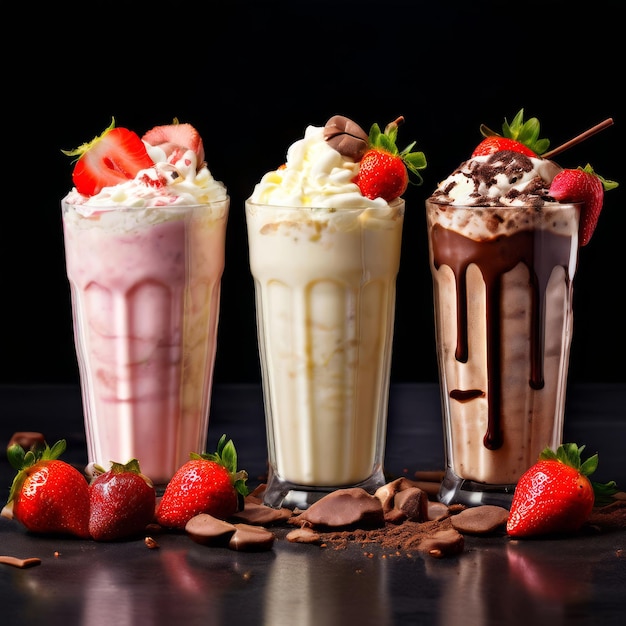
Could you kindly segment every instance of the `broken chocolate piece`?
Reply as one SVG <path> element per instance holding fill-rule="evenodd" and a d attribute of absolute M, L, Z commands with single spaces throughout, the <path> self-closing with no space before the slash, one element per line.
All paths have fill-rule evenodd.
<path fill-rule="evenodd" d="M 374 494 L 381 502 L 385 516 L 385 520 L 392 523 L 400 523 L 407 519 L 414 521 L 424 521 L 428 519 L 428 494 L 418 487 L 415 482 L 403 477 L 402 477 L 380 487 Z"/>
<path fill-rule="evenodd" d="M 427 506 L 427 510 L 428 520 L 432 521 L 441 520 L 449 516 L 449 511 L 448 506 L 440 502 L 435 502 L 429 501 Z"/>
<path fill-rule="evenodd" d="M 405 514 L 405 518 L 411 521 L 422 522 L 428 520 L 428 496 L 424 491 L 417 487 L 414 487 L 400 491 L 394 498 L 394 508 L 399 509 Z"/>
<path fill-rule="evenodd" d="M 189 520 L 185 526 L 185 530 L 193 541 L 200 544 L 215 546 L 219 545 L 226 546 L 236 530 L 235 525 L 226 522 L 211 515 L 202 513 L 194 516 Z"/>
<path fill-rule="evenodd" d="M 355 162 L 361 159 L 368 147 L 368 135 L 360 126 L 345 116 L 339 115 L 335 115 L 328 120 L 324 128 L 324 138 L 329 145 L 343 156 L 354 160 Z"/>
<path fill-rule="evenodd" d="M 2 555 L 4 556 L 0 556 L 0 564 L 5 564 L 10 565 L 14 567 L 21 568 L 26 568 L 42 564 L 41 563 L 41 559 L 37 557 L 24 558 L 24 559 L 11 556 L 6 556 Z"/>
<path fill-rule="evenodd" d="M 436 532 L 430 537 L 423 540 L 419 545 L 419 550 L 427 553 L 436 558 L 441 558 L 458 554 L 462 552 L 464 548 L 464 539 L 463 535 L 453 529 L 447 529 Z"/>
<path fill-rule="evenodd" d="M 263 527 L 240 523 L 234 524 L 235 532 L 230 538 L 228 545 L 230 549 L 238 551 L 263 551 L 270 550 L 273 546 L 275 539 L 275 535 Z"/>
<path fill-rule="evenodd" d="M 303 527 L 292 530 L 284 537 L 290 542 L 295 543 L 320 544 L 322 540 L 320 534 L 316 531 L 309 527 Z"/>
<path fill-rule="evenodd" d="M 245 523 L 256 525 L 263 525 L 280 523 L 290 518 L 293 513 L 291 509 L 283 508 L 275 509 L 260 503 L 257 503 L 246 498 L 244 509 L 235 513 L 230 519 Z"/>
<path fill-rule="evenodd" d="M 339 528 L 372 528 L 384 526 L 385 520 L 381 501 L 375 496 L 370 494 L 362 488 L 357 487 L 353 488 L 339 489 L 324 496 L 299 515 L 297 519 L 298 523 L 306 522 L 314 527 Z"/>
<path fill-rule="evenodd" d="M 459 531 L 468 534 L 488 534 L 497 530 L 505 525 L 508 517 L 509 511 L 505 508 L 493 505 L 482 505 L 468 508 L 451 517 L 452 526 Z"/>

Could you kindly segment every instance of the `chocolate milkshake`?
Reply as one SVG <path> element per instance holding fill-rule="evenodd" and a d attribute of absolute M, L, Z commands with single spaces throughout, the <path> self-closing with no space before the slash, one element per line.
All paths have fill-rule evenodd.
<path fill-rule="evenodd" d="M 426 202 L 429 249 L 434 292 L 436 336 L 442 398 L 447 470 L 439 498 L 446 503 L 509 505 L 518 477 L 535 462 L 544 447 L 556 447 L 561 442 L 572 326 L 572 283 L 578 260 L 580 204 L 554 202 L 548 194 L 550 182 L 561 169 L 552 162 L 508 151 L 472 158 L 451 175 Z"/>

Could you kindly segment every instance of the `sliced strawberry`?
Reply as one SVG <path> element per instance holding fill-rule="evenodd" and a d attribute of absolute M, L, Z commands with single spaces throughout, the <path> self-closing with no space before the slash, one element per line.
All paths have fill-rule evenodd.
<path fill-rule="evenodd" d="M 79 193 L 89 196 L 99 193 L 103 187 L 117 185 L 135 177 L 140 170 L 148 168 L 155 165 L 148 154 L 144 144 L 136 133 L 124 128 L 116 128 L 113 121 L 110 127 L 105 130 L 103 134 L 71 151 L 62 151 L 69 156 L 80 156 L 74 167 L 72 176 L 74 185 Z"/>
<path fill-rule="evenodd" d="M 197 156 L 197 163 L 199 168 L 203 164 L 205 156 L 202 139 L 197 130 L 190 123 L 178 123 L 176 119 L 173 124 L 157 126 L 146 132 L 141 139 L 152 146 L 157 146 L 163 149 L 169 162 L 174 163 L 180 159 L 187 150 L 193 150 Z"/>
<path fill-rule="evenodd" d="M 617 186 L 615 182 L 606 180 L 596 174 L 588 163 L 585 168 L 571 169 L 564 169 L 556 175 L 550 186 L 549 195 L 559 202 L 581 202 L 582 206 L 580 218 L 579 235 L 580 245 L 584 246 L 588 244 L 594 232 L 603 206 L 604 192 Z"/>

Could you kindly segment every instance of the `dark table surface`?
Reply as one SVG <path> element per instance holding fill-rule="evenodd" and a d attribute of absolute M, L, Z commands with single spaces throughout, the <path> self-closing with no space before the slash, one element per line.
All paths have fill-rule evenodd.
<path fill-rule="evenodd" d="M 399 555 L 377 546 L 352 544 L 342 550 L 287 542 L 280 533 L 271 552 L 249 553 L 198 545 L 183 534 L 159 534 L 159 549 L 149 551 L 141 540 L 112 543 L 42 537 L 29 534 L 15 521 L 0 517 L 0 554 L 41 558 L 41 565 L 25 569 L 0 564 L 0 624 L 63 624 L 67 626 L 190 624 L 262 624 L 273 625 L 396 624 L 480 625 L 495 624 L 623 624 L 626 607 L 626 529 L 590 536 L 512 541 L 503 536 L 467 537 L 464 553 L 440 560 L 420 553 Z M 594 478 L 599 481 L 616 480 L 622 490 L 626 485 L 626 384 L 590 384 L 570 387 L 564 440 L 587 445 L 586 453 L 599 452 L 600 464 Z M 385 466 L 389 476 L 412 476 L 416 470 L 442 469 L 443 459 L 438 386 L 431 384 L 392 385 Z M 62 459 L 80 465 L 87 462 L 79 390 L 72 386 L 0 386 L 0 444 L 3 450 L 14 431 L 41 431 L 49 443 L 65 437 L 69 445 Z M 224 432 L 236 442 L 240 467 L 248 470 L 252 488 L 264 480 L 266 469 L 264 420 L 260 387 L 253 385 L 224 385 L 215 387 L 209 430 L 209 450 Z M 6 502 L 13 473 L 3 453 L 0 459 L 0 505 Z"/>

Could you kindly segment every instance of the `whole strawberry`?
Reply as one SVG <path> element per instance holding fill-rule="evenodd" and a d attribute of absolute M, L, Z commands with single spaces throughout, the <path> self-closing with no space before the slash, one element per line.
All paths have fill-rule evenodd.
<path fill-rule="evenodd" d="M 595 173 L 591 165 L 587 164 L 585 168 L 565 169 L 559 172 L 552 181 L 549 191 L 549 195 L 559 202 L 582 202 L 579 229 L 579 240 L 581 247 L 588 244 L 595 230 L 603 206 L 604 192 L 617 187 L 618 183 L 604 179 Z"/>
<path fill-rule="evenodd" d="M 89 533 L 95 541 L 112 541 L 135 537 L 144 531 L 147 525 L 154 520 L 156 501 L 155 489 L 151 480 L 142 474 L 137 460 L 133 459 L 124 465 L 113 461 L 109 470 L 96 476 L 89 485 L 90 512 L 89 523 Z"/>
<path fill-rule="evenodd" d="M 359 171 L 354 180 L 363 195 L 369 199 L 384 198 L 388 203 L 401 196 L 405 191 L 408 185 L 410 172 L 417 176 L 418 180 L 417 184 L 422 184 L 423 180 L 419 171 L 427 166 L 426 159 L 423 152 L 411 152 L 415 144 L 415 141 L 400 152 L 396 145 L 398 126 L 404 121 L 404 117 L 400 117 L 386 126 L 384 133 L 380 131 L 378 124 L 374 123 L 371 128 L 368 138 L 368 146 L 359 163 Z"/>
<path fill-rule="evenodd" d="M 73 466 L 59 459 L 66 448 L 66 440 L 60 440 L 50 448 L 47 444 L 42 447 L 26 451 L 17 444 L 10 447 L 7 451 L 9 462 L 18 471 L 13 481 L 5 511 L 11 511 L 12 517 L 22 523 L 29 531 L 36 533 L 62 535 L 72 535 L 83 538 L 89 538 L 89 502 L 88 483 L 86 477 Z"/>
<path fill-rule="evenodd" d="M 596 499 L 609 497 L 616 491 L 614 482 L 604 484 L 592 483 L 588 477 L 596 470 L 598 463 L 597 453 L 582 463 L 581 454 L 585 447 L 571 443 L 559 446 L 556 452 L 547 447 L 540 455 L 539 460 L 520 477 L 515 490 L 507 522 L 507 534 L 512 537 L 525 537 L 554 534 L 572 533 L 580 529 L 590 515 Z"/>
<path fill-rule="evenodd" d="M 160 525 L 168 528 L 183 529 L 188 521 L 196 515 L 204 513 L 220 519 L 226 519 L 239 510 L 239 498 L 246 496 L 248 491 L 246 486 L 247 474 L 244 470 L 237 471 L 237 456 L 234 444 L 223 435 L 218 443 L 217 450 L 214 454 L 204 454 L 191 453 L 188 461 L 179 468 L 168 484 L 157 507 L 156 520 Z"/>
<path fill-rule="evenodd" d="M 505 119 L 502 129 L 502 136 L 484 125 L 480 127 L 481 134 L 485 137 L 473 151 L 472 157 L 492 154 L 504 150 L 515 151 L 530 157 L 536 157 L 544 153 L 549 147 L 549 140 L 539 138 L 540 124 L 536 116 L 524 122 L 524 110 L 520 109 L 510 124 Z"/>

